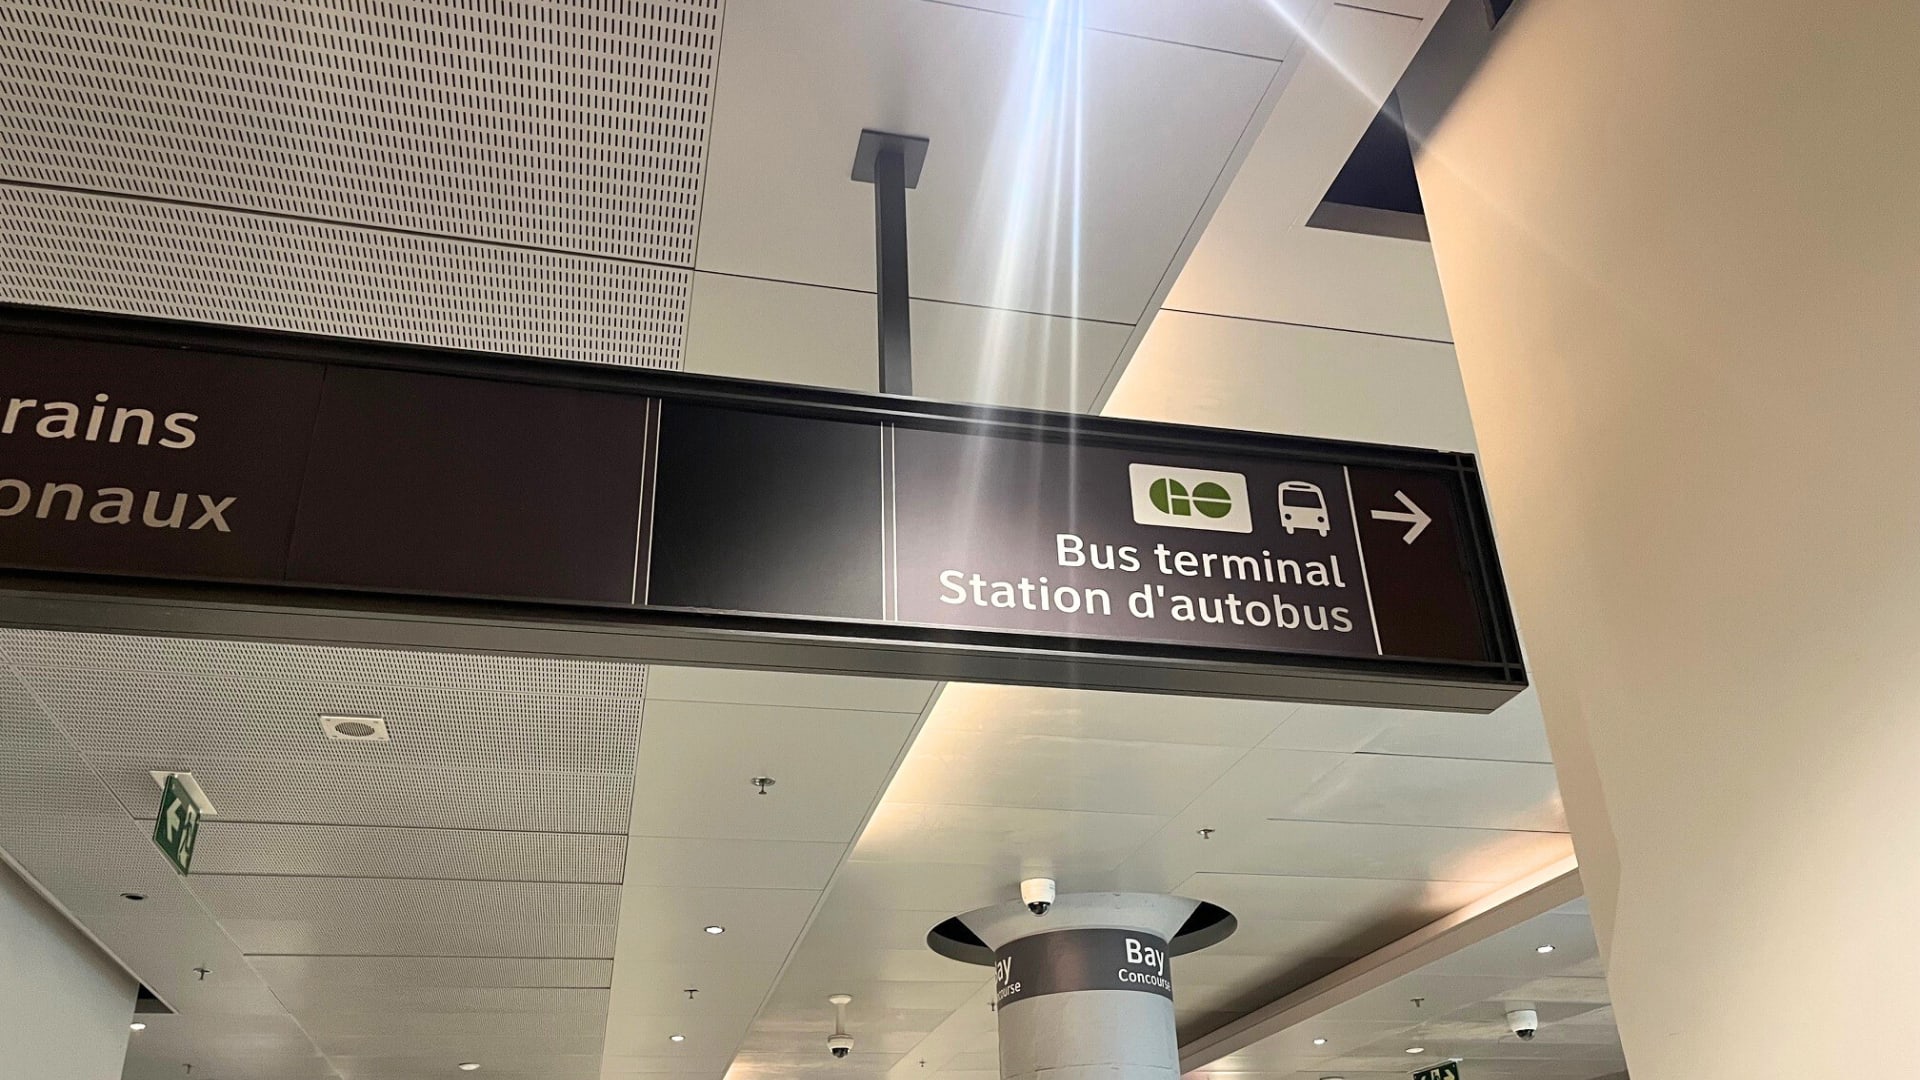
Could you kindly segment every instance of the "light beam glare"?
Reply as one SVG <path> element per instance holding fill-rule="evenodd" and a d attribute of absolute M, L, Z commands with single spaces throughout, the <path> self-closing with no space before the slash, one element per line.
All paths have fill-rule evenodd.
<path fill-rule="evenodd" d="M 967 399 L 992 404 L 1077 408 L 1081 338 L 1077 317 L 1082 310 L 1086 119 L 1085 0 L 1049 0 L 1043 14 L 1022 21 L 1022 41 L 1011 63 L 960 256 L 964 280 L 986 281 L 985 325 Z M 1037 476 L 1025 478 L 1020 490 L 984 491 L 980 460 L 973 460 L 962 483 L 961 528 L 973 535 L 981 502 L 1052 498 Z M 1064 373 L 1067 398 L 1051 390 Z"/>

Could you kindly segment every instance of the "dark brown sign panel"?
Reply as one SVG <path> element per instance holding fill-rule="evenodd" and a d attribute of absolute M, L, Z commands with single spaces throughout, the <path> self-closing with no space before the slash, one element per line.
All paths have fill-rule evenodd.
<path fill-rule="evenodd" d="M 1114 990 L 1146 993 L 1171 999 L 1173 995 L 1167 942 L 1151 934 L 1112 928 L 1079 928 L 1039 934 L 1007 943 L 994 953 L 996 1001 L 999 1008 L 1030 997 L 1089 990 Z"/>
<path fill-rule="evenodd" d="M 1470 456 L 891 399 L 704 378 L 11 308 L 0 319 L 0 567 L 101 579 L 193 582 L 272 589 L 271 607 L 316 600 L 365 611 L 433 609 L 467 619 L 515 620 L 517 609 L 619 632 L 695 632 L 730 646 L 709 661 L 810 669 L 1489 709 L 1524 685 Z M 74 579 L 13 575 L 14 590 L 47 593 Z M 649 659 L 707 660 L 672 650 Z M 204 589 L 168 593 L 196 603 Z"/>

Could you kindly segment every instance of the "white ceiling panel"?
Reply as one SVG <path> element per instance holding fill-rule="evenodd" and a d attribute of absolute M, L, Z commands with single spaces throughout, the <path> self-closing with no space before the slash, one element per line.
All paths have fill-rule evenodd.
<path fill-rule="evenodd" d="M 944 690 L 936 717 L 939 729 L 1013 734 L 1017 733 L 1145 742 L 1159 742 L 1252 748 L 1301 707 L 1293 703 L 1119 693 L 1089 689 L 1062 689 L 953 683 Z"/>
<path fill-rule="evenodd" d="M 747 962 L 784 955 L 802 930 L 818 898 L 818 891 L 763 888 L 674 888 L 646 887 L 629 882 L 622 892 L 619 957 L 644 961 L 662 960 Z M 718 936 L 703 931 L 709 925 L 719 925 L 726 931 Z"/>
<path fill-rule="evenodd" d="M 1536 691 L 1528 689 L 1489 715 L 1471 715 L 1406 712 L 1363 747 L 1369 753 L 1422 757 L 1469 758 L 1518 762 L 1551 763 L 1551 756 Z"/>
<path fill-rule="evenodd" d="M 89 758 L 125 805 L 145 808 L 157 791 L 149 771 L 162 769 L 194 772 L 223 817 L 238 821 L 302 823 L 344 826 L 405 826 L 446 830 L 530 830 L 543 833 L 620 833 L 627 825 L 631 772 L 613 769 L 531 770 L 502 755 L 493 767 L 433 769 L 376 761 L 377 749 L 359 760 L 327 748 L 303 757 L 269 758 L 255 745 L 236 740 L 228 746 L 189 751 L 142 750 L 136 754 L 108 753 Z M 334 744 L 363 752 L 372 747 Z"/>
<path fill-rule="evenodd" d="M 338 1038 L 413 1038 L 425 1043 L 464 1043 L 497 1035 L 503 1025 L 537 1025 L 544 1038 L 593 1039 L 600 1037 L 604 1024 L 604 1000 L 595 1008 L 571 1011 L 503 1014 L 484 1011 L 437 1012 L 421 1006 L 355 1013 L 302 1013 L 301 1023 L 306 1031 L 325 1045 Z"/>
<path fill-rule="evenodd" d="M 177 204 L 16 186 L 0 181 L 0 229 L 9 239 L 9 258 L 0 264 L 0 297 L 8 301 L 442 347 L 509 352 L 541 357 L 654 368 L 678 368 L 690 274 L 681 269 Z"/>
<path fill-rule="evenodd" d="M 729 1067 L 733 1061 L 732 1054 L 714 1052 L 709 1048 L 700 1050 L 683 1044 L 670 1052 L 658 1054 L 607 1054 L 603 1060 L 601 1075 L 606 1077 L 642 1075 L 658 1077 L 664 1080 L 699 1080 L 731 1074 Z"/>
<path fill-rule="evenodd" d="M 826 998 L 833 993 L 846 992 L 856 997 L 848 1012 L 851 1023 L 865 1023 L 900 1014 L 917 1023 L 936 1015 L 943 1018 L 976 995 L 985 979 L 970 973 L 968 979 L 943 981 L 869 980 L 849 984 L 832 975 L 803 973 L 803 977 L 784 979 L 778 992 L 768 1001 L 768 1016 L 812 1015 L 821 1008 L 832 1014 Z"/>
<path fill-rule="evenodd" d="M 1481 882 L 1491 885 L 1508 883 L 1572 853 L 1571 841 L 1564 833 L 1528 832 L 1298 820 L 1243 821 L 1204 840 L 1168 831 L 1168 851 L 1145 850 L 1128 865 L 1129 874 L 1171 876 L 1174 883 L 1194 872 L 1311 876 Z"/>
<path fill-rule="evenodd" d="M 863 983 L 904 983 L 957 984 L 979 976 L 977 967 L 940 956 L 924 946 L 901 949 L 870 948 L 850 953 L 821 944 L 817 945 L 810 938 L 802 944 L 792 966 L 795 971 L 808 973 L 809 978 L 846 988 Z"/>
<path fill-rule="evenodd" d="M 328 920 L 349 913 L 365 921 L 395 923 L 438 922 L 613 925 L 618 920 L 619 886 L 573 883 L 274 877 L 196 875 L 190 879 L 191 888 L 212 913 L 221 918 Z"/>
<path fill-rule="evenodd" d="M 698 269 L 857 289 L 872 287 L 872 191 L 848 178 L 858 131 L 870 127 L 930 137 L 933 143 L 919 187 L 908 197 L 914 293 L 921 298 L 1132 323 L 1139 318 L 1278 68 L 1275 62 L 1114 34 L 1071 34 L 1062 25 L 942 4 L 871 0 L 762 1 L 736 4 L 727 12 L 697 265 Z"/>
<path fill-rule="evenodd" d="M 1165 818 L 1147 815 L 1035 809 L 1016 807 L 905 803 L 888 800 L 877 809 L 855 852 L 860 859 L 918 862 L 931 853 L 944 862 L 973 863 L 997 869 L 1009 885 L 1036 874 L 1109 871 L 1162 827 Z"/>
<path fill-rule="evenodd" d="M 752 1055 L 780 1055 L 790 1060 L 822 1054 L 824 1039 L 821 1033 L 823 1026 L 830 1031 L 833 1022 L 830 1014 L 823 1022 L 814 1018 L 789 1024 L 765 1017 L 741 1043 L 741 1053 Z M 887 1056 L 887 1063 L 891 1064 L 892 1056 L 906 1053 L 914 1048 L 925 1034 L 922 1029 L 885 1021 L 869 1026 L 855 1043 L 860 1052 Z"/>
<path fill-rule="evenodd" d="M 1567 825 L 1551 764 L 1444 758 L 1415 758 L 1365 753 L 1350 756 L 1303 794 L 1274 804 L 1270 816 L 1280 819 L 1433 826 L 1501 830 L 1525 830 L 1564 833 Z"/>
<path fill-rule="evenodd" d="M 109 756 L 135 748 L 163 755 L 213 751 L 224 757 L 290 758 L 431 768 L 500 767 L 497 756 L 510 755 L 531 770 L 618 770 L 630 766 L 646 671 L 641 665 L 392 650 L 0 630 L 0 645 L 84 754 Z M 329 742 L 319 728 L 320 715 L 368 715 L 385 717 L 392 741 L 376 744 Z M 206 785 L 218 805 L 217 778 Z"/>
<path fill-rule="evenodd" d="M 395 6 L 372 0 L 273 0 L 232 10 L 185 3 L 87 5 L 55 11 L 10 4 L 3 18 L 5 107 L 0 110 L 0 175 L 36 183 L 129 194 L 682 265 L 689 263 L 698 213 L 698 185 L 720 19 L 721 0 L 669 0 L 586 12 L 564 5 L 443 0 Z"/>
<path fill-rule="evenodd" d="M 1232 260 L 1229 266 L 1191 263 L 1168 300 L 1168 308 L 1448 342 L 1452 337 L 1431 246 L 1424 241 L 1310 226 L 1297 222 L 1266 246 L 1254 247 L 1252 238 L 1234 238 L 1208 230 L 1201 249 L 1208 259 Z M 1244 168 L 1235 181 L 1248 176 Z"/>
<path fill-rule="evenodd" d="M 1275 300 L 1297 278 L 1315 272 L 1312 256 L 1276 259 L 1274 253 L 1284 250 L 1321 198 L 1427 34 L 1430 22 L 1358 6 L 1334 5 L 1310 35 L 1299 64 L 1168 296 L 1166 307 L 1280 321 L 1323 310 L 1291 297 Z M 1409 301 L 1389 291 L 1402 281 L 1385 280 L 1366 284 L 1373 309 L 1397 315 Z M 1413 294 L 1418 301 L 1437 300 L 1437 275 L 1419 280 L 1416 266 L 1415 278 L 1424 290 Z M 1337 258 L 1353 248 L 1323 242 L 1312 249 Z M 1325 296 L 1323 286 L 1306 284 L 1306 297 Z"/>
<path fill-rule="evenodd" d="M 876 909 L 856 907 L 849 903 L 835 903 L 827 906 L 809 929 L 808 941 L 830 949 L 886 948 L 909 950 L 925 946 L 928 932 L 956 912 L 945 910 Z"/>
<path fill-rule="evenodd" d="M 304 1018 L 350 1017 L 410 1010 L 433 1014 L 558 1013 L 590 1013 L 604 1015 L 608 993 L 605 989 L 569 987 L 440 987 L 307 984 L 282 985 L 275 993 Z"/>
<path fill-rule="evenodd" d="M 1337 878 L 1203 873 L 1189 879 L 1178 887 L 1181 894 L 1216 902 L 1239 916 L 1244 927 L 1274 919 L 1306 921 L 1333 921 L 1357 918 L 1366 921 L 1383 921 L 1405 913 L 1438 917 L 1455 911 L 1488 892 L 1483 882 L 1398 881 L 1373 878 Z M 1238 952 L 1244 940 L 1238 932 L 1217 948 Z"/>
<path fill-rule="evenodd" d="M 684 356 L 686 370 L 697 373 L 869 392 L 877 391 L 877 317 L 871 281 L 864 291 L 704 272 L 693 274 Z M 915 352 L 924 356 L 927 345 L 925 333 L 916 333 Z"/>
<path fill-rule="evenodd" d="M 419 652 L 0 630 L 0 643 L 48 711 L 125 807 L 157 806 L 150 769 L 193 770 L 224 818 L 232 821 L 624 834 L 631 809 L 631 763 L 646 669 L 637 665 Z M 320 715 L 384 716 L 393 740 L 376 744 L 333 743 L 320 732 Z"/>
<path fill-rule="evenodd" d="M 1403 710 L 1349 706 L 1304 705 L 1299 707 L 1259 745 L 1264 749 L 1325 752 L 1347 754 L 1361 750 L 1382 733 L 1402 722 Z"/>
<path fill-rule="evenodd" d="M 622 1023 L 628 1009 L 635 1015 L 671 1015 L 690 1006 L 684 990 L 691 987 L 699 991 L 694 1000 L 702 1009 L 712 1008 L 731 1013 L 738 1001 L 760 1002 L 780 969 L 780 958 L 742 962 L 717 959 L 697 962 L 677 961 L 647 961 L 619 955 L 614 962 L 620 991 L 616 994 L 619 1015 L 612 1018 L 615 1024 Z"/>
<path fill-rule="evenodd" d="M 738 1045 L 752 1019 L 753 1008 L 716 1008 L 714 1001 L 702 1002 L 697 999 L 668 1011 L 653 1014 L 621 1009 L 617 1022 L 607 1025 L 605 1033 L 605 1053 L 611 1056 L 662 1054 L 704 1055 Z M 671 1040 L 675 1034 L 685 1037 L 678 1044 Z"/>
<path fill-rule="evenodd" d="M 285 1054 L 209 1054 L 196 1050 L 197 1066 L 211 1074 L 231 1076 L 270 1076 L 278 1080 L 334 1080 L 341 1077 L 330 1060 L 316 1054 L 297 1055 Z M 179 1056 L 147 1051 L 137 1043 L 133 1044 L 119 1080 L 181 1080 L 181 1062 L 172 1059 Z"/>
<path fill-rule="evenodd" d="M 924 708 L 938 684 L 921 681 L 861 678 L 772 671 L 657 666 L 649 669 L 647 691 L 649 701 L 686 701 L 917 714 Z"/>
<path fill-rule="evenodd" d="M 1085 411 L 1107 380 L 1131 334 L 1131 325 L 914 299 L 911 304 L 914 395 L 933 399 L 1063 411 Z M 873 293 L 702 273 L 696 275 L 686 354 L 688 371 L 872 392 L 877 389 L 876 313 Z"/>
<path fill-rule="evenodd" d="M 488 1053 L 484 1066 L 490 1080 L 595 1080 L 600 1074 L 600 1054 L 531 1054 L 525 1051 L 509 1051 L 505 1053 Z M 424 1055 L 417 1048 L 405 1054 L 373 1057 L 337 1055 L 330 1058 L 341 1080 L 413 1080 L 446 1072 L 448 1058 L 444 1055 Z M 155 1080 L 181 1080 L 177 1075 Z"/>
<path fill-rule="evenodd" d="M 934 399 L 1066 412 L 1085 412 L 1114 369 L 1132 333 L 1133 325 L 923 301 L 911 305 L 915 395 Z"/>
<path fill-rule="evenodd" d="M 939 861 L 947 852 L 935 848 L 924 853 L 928 858 L 908 862 L 868 857 L 858 849 L 834 880 L 827 917 L 835 910 L 868 911 L 878 910 L 941 911 L 950 915 L 1018 897 L 1017 879 L 1011 879 L 991 865 Z"/>
<path fill-rule="evenodd" d="M 632 815 L 632 832 L 642 835 L 843 842 L 854 833 L 918 718 L 913 714 L 658 700 L 647 707 Z M 761 775 L 778 781 L 767 796 L 757 795 L 749 780 Z"/>
<path fill-rule="evenodd" d="M 1411 710 L 1303 706 L 1260 745 L 1266 748 L 1359 752 L 1416 757 L 1467 758 L 1484 760 L 1547 763 L 1551 760 L 1536 694 L 1528 689 L 1491 714 L 1434 713 Z"/>
<path fill-rule="evenodd" d="M 331 987 L 565 987 L 604 989 L 609 984 L 611 960 L 447 957 L 312 957 L 274 956 L 252 958 L 251 965 L 277 992 L 283 988 L 326 986 Z"/>
<path fill-rule="evenodd" d="M 1150 743 L 957 729 L 942 725 L 924 730 L 888 790 L 889 799 L 910 803 L 966 804 L 1164 816 L 1176 815 L 1198 792 L 1214 782 L 1247 752 L 1239 748 L 1160 742 Z"/>
<path fill-rule="evenodd" d="M 222 918 L 220 926 L 247 955 L 358 955 L 497 956 L 592 958 L 613 956 L 617 927 L 613 925 L 555 925 L 407 922 L 380 922 L 358 919 L 351 911 L 334 914 L 329 921 Z"/>
<path fill-rule="evenodd" d="M 1088 0 L 1083 6 L 1085 22 L 1089 28 L 1276 59 L 1284 57 L 1294 41 L 1296 20 L 1307 18 L 1316 5 L 1298 0 L 1192 0 L 1170 6 L 1158 0 Z M 1031 18 L 1045 18 L 1050 0 L 950 0 L 958 5 L 1015 14 Z M 1388 0 L 1403 3 L 1419 0 Z"/>
<path fill-rule="evenodd" d="M 619 884 L 626 839 L 617 835 L 362 827 L 237 822 L 213 818 L 204 822 L 194 868 L 197 873 L 348 877 L 399 877 L 576 882 Z"/>
<path fill-rule="evenodd" d="M 1469 451 L 1475 446 L 1464 392 L 1451 346 L 1439 343 L 1164 310 L 1156 317 L 1105 409 L 1108 415 L 1325 438 Z"/>
<path fill-rule="evenodd" d="M 1336 991 L 1328 995 L 1335 1003 L 1318 1008 L 1303 1002 L 1300 1021 L 1243 1049 L 1191 1070 L 1215 1080 L 1372 1075 L 1404 1075 L 1411 1067 L 1404 1049 L 1418 1045 L 1424 1052 L 1411 1065 L 1457 1057 L 1469 1061 L 1469 1075 L 1504 1080 L 1589 1080 L 1619 1072 L 1625 1066 L 1606 1001 L 1604 979 L 1566 977 L 1564 972 L 1586 963 L 1578 941 L 1591 938 L 1591 926 L 1583 913 L 1563 907 L 1519 923 L 1426 966 L 1350 998 Z M 1514 1038 L 1503 1016 L 1510 1004 L 1537 1005 L 1541 1021 L 1540 1035 L 1530 1042 Z M 1541 955 L 1533 948 L 1550 937 L 1564 940 L 1568 948 Z M 1555 989 L 1560 996 L 1516 994 L 1518 981 L 1540 989 Z"/>
<path fill-rule="evenodd" d="M 634 836 L 629 838 L 625 881 L 642 887 L 665 886 L 705 888 L 821 890 L 827 885 L 847 846 L 838 842 L 737 840 L 705 838 Z"/>

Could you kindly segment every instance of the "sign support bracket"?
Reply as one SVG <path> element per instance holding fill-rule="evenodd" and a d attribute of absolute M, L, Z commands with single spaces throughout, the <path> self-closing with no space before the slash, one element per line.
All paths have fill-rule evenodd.
<path fill-rule="evenodd" d="M 860 133 L 851 179 L 874 185 L 876 254 L 876 296 L 878 343 L 878 389 L 882 394 L 912 396 L 912 376 L 906 190 L 917 187 L 929 144 L 926 138 L 867 130 Z"/>

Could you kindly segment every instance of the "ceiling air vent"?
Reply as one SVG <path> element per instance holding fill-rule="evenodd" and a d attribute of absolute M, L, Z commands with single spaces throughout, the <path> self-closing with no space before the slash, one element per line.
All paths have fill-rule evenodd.
<path fill-rule="evenodd" d="M 328 740 L 358 742 L 388 742 L 389 737 L 384 719 L 375 717 L 322 716 L 319 721 Z"/>

